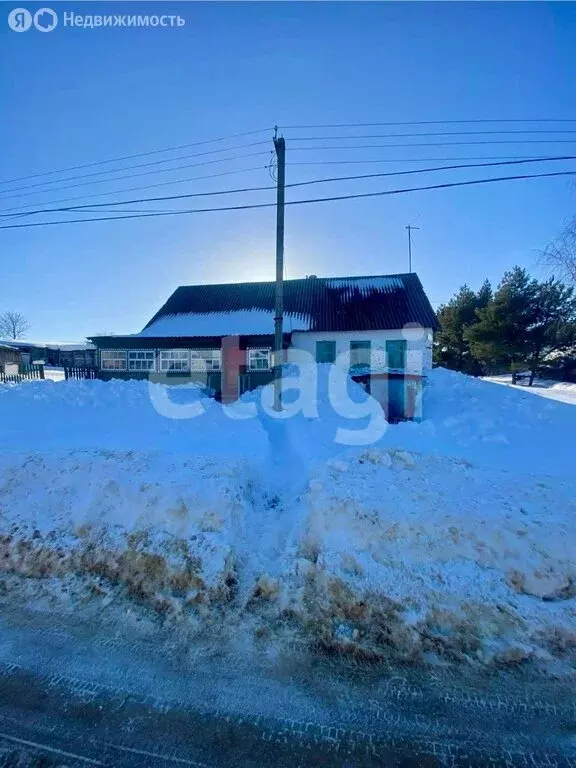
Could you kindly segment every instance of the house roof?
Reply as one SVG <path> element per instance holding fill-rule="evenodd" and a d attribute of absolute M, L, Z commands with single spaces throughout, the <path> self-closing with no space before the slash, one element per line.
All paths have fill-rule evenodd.
<path fill-rule="evenodd" d="M 32 348 L 37 349 L 41 349 L 67 351 L 78 351 L 88 349 L 94 349 L 94 345 L 89 342 L 71 342 L 49 341 L 38 341 L 22 339 L 5 341 L 0 339 L 0 345 L 8 346 L 25 351 Z"/>
<path fill-rule="evenodd" d="M 436 316 L 416 274 L 405 274 L 328 278 L 311 277 L 284 281 L 284 331 L 334 331 L 400 329 L 411 323 L 432 329 L 437 327 Z M 241 334 L 264 334 L 273 332 L 275 293 L 275 282 L 260 282 L 218 284 L 179 287 L 136 337 L 219 336 Z"/>

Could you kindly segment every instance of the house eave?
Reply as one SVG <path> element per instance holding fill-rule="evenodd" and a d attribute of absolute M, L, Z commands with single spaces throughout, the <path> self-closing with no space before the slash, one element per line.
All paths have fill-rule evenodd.
<path fill-rule="evenodd" d="M 90 341 L 94 343 L 98 349 L 139 349 L 143 350 L 152 349 L 208 349 L 221 348 L 223 339 L 230 338 L 229 336 L 185 336 L 171 337 L 159 336 L 155 337 L 134 335 L 124 336 L 98 336 L 90 337 Z M 237 336 L 239 348 L 244 349 L 251 346 L 273 347 L 274 341 L 274 334 L 244 334 Z M 291 333 L 283 333 L 283 346 L 287 349 L 291 340 Z"/>

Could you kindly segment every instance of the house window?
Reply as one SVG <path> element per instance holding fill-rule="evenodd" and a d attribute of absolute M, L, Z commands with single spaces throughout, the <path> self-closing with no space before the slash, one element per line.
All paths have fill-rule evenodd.
<path fill-rule="evenodd" d="M 126 371 L 127 354 L 125 350 L 101 350 L 101 370 Z"/>
<path fill-rule="evenodd" d="M 370 369 L 371 365 L 371 342 L 369 341 L 350 341 L 350 369 Z"/>
<path fill-rule="evenodd" d="M 334 363 L 336 358 L 336 341 L 316 341 L 316 363 Z"/>
<path fill-rule="evenodd" d="M 248 349 L 248 369 L 253 371 L 262 370 L 270 370 L 270 362 L 271 350 L 267 348 L 262 348 L 260 349 Z"/>
<path fill-rule="evenodd" d="M 190 350 L 160 350 L 160 370 L 163 372 L 188 372 L 190 369 Z"/>
<path fill-rule="evenodd" d="M 387 368 L 392 369 L 402 370 L 405 368 L 406 360 L 406 354 L 407 344 L 406 340 L 390 340 L 386 342 Z"/>
<path fill-rule="evenodd" d="M 129 351 L 128 356 L 128 369 L 131 371 L 149 372 L 155 370 L 155 351 Z"/>
<path fill-rule="evenodd" d="M 191 360 L 191 371 L 213 372 L 221 370 L 221 349 L 209 349 L 205 350 L 190 350 Z"/>

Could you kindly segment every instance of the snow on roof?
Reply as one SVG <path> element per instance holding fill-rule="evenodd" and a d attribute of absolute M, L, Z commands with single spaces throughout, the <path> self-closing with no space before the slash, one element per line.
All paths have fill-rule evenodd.
<path fill-rule="evenodd" d="M 437 319 L 416 274 L 408 274 L 295 279 L 284 281 L 284 309 L 287 330 L 341 331 L 402 328 L 411 323 L 434 329 L 437 325 Z M 269 281 L 252 283 L 227 283 L 208 285 L 180 286 L 149 322 L 143 332 L 147 336 L 171 333 L 161 321 L 170 318 L 169 327 L 173 335 L 212 335 L 270 333 L 275 304 L 275 282 Z M 182 318 L 185 326 L 176 321 L 176 317 Z"/>
<path fill-rule="evenodd" d="M 132 336 L 139 337 L 190 337 L 270 334 L 274 333 L 274 312 L 260 309 L 249 309 L 237 311 L 200 313 L 182 313 L 163 316 L 139 333 Z M 311 325 L 308 317 L 284 313 L 284 330 L 309 330 Z"/>
<path fill-rule="evenodd" d="M 95 345 L 90 342 L 66 341 L 42 341 L 26 339 L 18 339 L 8 341 L 0 340 L 0 345 L 7 345 L 15 348 L 26 347 L 30 347 L 56 349 L 63 351 L 78 351 L 88 349 L 95 349 Z"/>
<path fill-rule="evenodd" d="M 401 289 L 404 287 L 402 280 L 398 276 L 362 277 L 345 278 L 326 278 L 325 281 L 330 288 L 339 289 L 343 289 L 358 290 L 363 296 L 374 291 L 385 292 Z"/>

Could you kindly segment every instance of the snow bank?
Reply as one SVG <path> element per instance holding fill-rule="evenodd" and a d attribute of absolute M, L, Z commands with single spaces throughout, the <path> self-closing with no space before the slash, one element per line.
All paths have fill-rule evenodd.
<path fill-rule="evenodd" d="M 48 451 L 78 448 L 116 450 L 163 450 L 198 454 L 219 453 L 241 455 L 262 453 L 266 447 L 266 441 L 255 421 L 239 421 L 228 418 L 219 404 L 205 395 L 201 388 L 193 384 L 171 387 L 134 380 L 126 381 L 71 380 L 60 382 L 46 380 L 25 382 L 16 386 L 0 385 L 0 450 L 18 451 L 35 450 Z M 165 398 L 176 405 L 178 418 L 166 418 L 154 407 L 154 400 L 162 405 Z M 202 415 L 188 419 L 187 405 L 201 403 Z"/>
<path fill-rule="evenodd" d="M 462 460 L 372 449 L 329 463 L 311 477 L 308 495 L 309 515 L 301 545 L 305 574 L 313 574 L 316 606 L 326 618 L 335 616 L 334 604 L 341 606 L 340 622 L 324 621 L 324 644 L 353 648 L 372 654 L 383 654 L 390 646 L 406 657 L 421 658 L 433 650 L 459 659 L 470 654 L 483 662 L 505 659 L 513 648 L 525 658 L 549 659 L 559 635 L 570 640 L 576 653 L 576 556 L 574 530 L 576 511 L 572 484 L 544 481 L 480 469 Z M 387 623 L 377 616 L 383 611 L 390 616 Z"/>
<path fill-rule="evenodd" d="M 22 575 L 55 584 L 75 578 L 77 611 L 88 602 L 143 605 L 199 637 L 246 643 L 257 649 L 271 642 L 298 642 L 366 657 L 425 663 L 440 659 L 478 664 L 529 663 L 563 671 L 576 668 L 576 568 L 574 448 L 576 408 L 443 370 L 434 370 L 424 396 L 424 423 L 392 425 L 375 445 L 353 449 L 334 441 L 336 429 L 362 427 L 346 410 L 346 403 L 375 405 L 356 384 L 349 383 L 348 395 L 335 404 L 328 400 L 325 370 L 320 370 L 317 414 L 302 413 L 279 423 L 260 407 L 261 392 L 246 395 L 231 414 L 192 385 L 151 391 L 179 405 L 202 404 L 203 414 L 193 419 L 166 419 L 153 408 L 147 383 L 139 382 L 30 382 L 0 389 L 0 563 L 10 590 Z M 256 418 L 238 418 L 256 404 Z"/>
<path fill-rule="evenodd" d="M 213 458 L 184 458 L 174 454 L 100 451 L 70 451 L 52 454 L 3 455 L 0 459 L 0 541 L 2 570 L 27 576 L 45 577 L 79 575 L 97 584 L 101 577 L 127 588 L 129 594 L 162 611 L 171 610 L 188 603 L 201 606 L 226 597 L 234 567 L 233 542 L 238 539 L 250 495 L 251 473 L 245 462 L 239 460 L 225 463 Z"/>
<path fill-rule="evenodd" d="M 572 474 L 574 467 L 574 436 L 576 432 L 576 409 L 567 404 L 535 398 L 530 393 L 502 386 L 444 369 L 434 369 L 424 390 L 423 408 L 424 420 L 421 424 L 404 423 L 387 431 L 385 444 L 408 449 L 467 459 L 479 465 L 525 473 Z"/>

